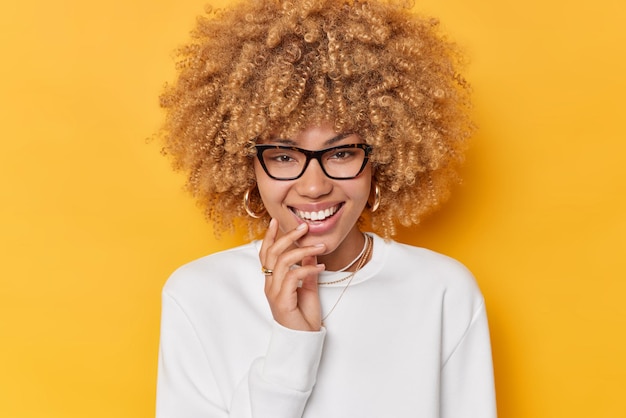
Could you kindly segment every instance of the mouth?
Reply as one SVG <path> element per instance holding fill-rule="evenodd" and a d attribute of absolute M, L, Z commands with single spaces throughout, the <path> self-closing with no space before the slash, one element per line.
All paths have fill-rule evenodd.
<path fill-rule="evenodd" d="M 341 203 L 332 207 L 317 211 L 303 211 L 293 207 L 290 207 L 290 210 L 298 217 L 304 221 L 309 222 L 319 222 L 324 221 L 330 218 L 336 214 L 343 205 L 343 203 Z"/>

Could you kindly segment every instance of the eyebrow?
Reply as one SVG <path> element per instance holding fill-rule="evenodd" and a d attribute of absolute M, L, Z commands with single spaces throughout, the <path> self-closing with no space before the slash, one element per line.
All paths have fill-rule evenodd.
<path fill-rule="evenodd" d="M 324 144 L 326 146 L 331 146 L 349 136 L 355 134 L 352 132 L 345 132 L 347 133 L 342 133 L 335 136 L 325 141 Z M 281 138 L 277 138 L 270 141 L 286 145 L 294 146 L 298 145 L 294 140 L 290 139 Z"/>

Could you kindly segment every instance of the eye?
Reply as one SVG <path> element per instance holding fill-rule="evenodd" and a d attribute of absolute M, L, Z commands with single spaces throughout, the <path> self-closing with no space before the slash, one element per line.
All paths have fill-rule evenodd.
<path fill-rule="evenodd" d="M 280 155 L 275 155 L 271 158 L 277 162 L 287 162 L 294 161 L 294 157 L 293 159 L 291 156 L 284 154 Z"/>
<path fill-rule="evenodd" d="M 340 150 L 336 150 L 330 154 L 328 158 L 337 161 L 346 160 L 354 157 L 355 153 L 351 150 L 349 149 L 338 149 Z"/>
<path fill-rule="evenodd" d="M 268 163 L 277 164 L 285 164 L 298 162 L 301 157 L 299 156 L 297 151 L 290 150 L 276 149 L 269 149 L 264 153 L 264 158 Z"/>

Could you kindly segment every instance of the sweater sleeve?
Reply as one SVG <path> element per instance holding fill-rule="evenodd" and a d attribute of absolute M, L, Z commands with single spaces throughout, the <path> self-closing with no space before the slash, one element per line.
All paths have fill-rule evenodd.
<path fill-rule="evenodd" d="M 219 386 L 212 372 L 209 359 L 191 321 L 182 308 L 171 295 L 163 292 L 162 317 L 158 370 L 156 418 L 223 418 L 227 417 L 248 418 L 288 418 L 301 417 L 316 380 L 325 334 L 325 328 L 318 332 L 303 332 L 290 330 L 274 323 L 270 343 L 264 356 L 253 361 L 249 370 L 232 393 Z"/>
<path fill-rule="evenodd" d="M 467 330 L 452 353 L 446 360 L 442 368 L 441 383 L 441 418 L 447 418 L 465 417 L 470 418 L 496 418 L 496 408 L 489 331 L 485 309 L 483 302 L 475 313 Z"/>

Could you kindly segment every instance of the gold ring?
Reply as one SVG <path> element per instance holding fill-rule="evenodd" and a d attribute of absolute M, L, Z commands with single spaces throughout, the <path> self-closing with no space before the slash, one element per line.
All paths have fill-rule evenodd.
<path fill-rule="evenodd" d="M 264 275 L 267 276 L 272 275 L 274 270 L 266 268 L 263 266 L 262 265 L 261 269 Z"/>

